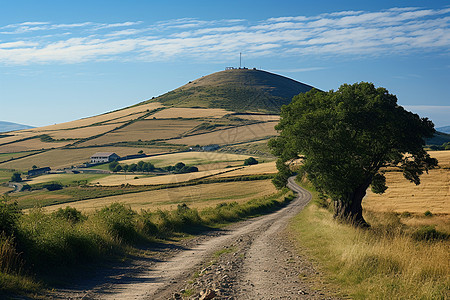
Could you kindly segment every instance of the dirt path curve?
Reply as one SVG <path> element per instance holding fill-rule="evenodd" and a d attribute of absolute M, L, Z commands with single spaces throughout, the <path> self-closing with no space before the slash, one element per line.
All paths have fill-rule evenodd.
<path fill-rule="evenodd" d="M 127 269 L 123 274 L 112 276 L 108 282 L 99 284 L 87 290 L 71 291 L 58 295 L 56 298 L 89 299 L 183 299 L 198 299 L 205 294 L 215 295 L 213 299 L 331 299 L 330 292 L 312 287 L 308 279 L 317 275 L 311 263 L 305 257 L 300 257 L 286 235 L 286 227 L 290 219 L 303 209 L 311 198 L 309 192 L 297 186 L 290 177 L 288 186 L 298 193 L 298 197 L 287 206 L 274 213 L 234 224 L 217 233 L 212 233 L 193 239 L 185 249 L 176 251 L 167 257 L 149 262 L 144 262 L 135 268 Z"/>

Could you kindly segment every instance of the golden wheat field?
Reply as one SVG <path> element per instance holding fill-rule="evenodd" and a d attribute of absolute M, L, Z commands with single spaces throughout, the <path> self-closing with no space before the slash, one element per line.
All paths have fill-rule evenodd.
<path fill-rule="evenodd" d="M 120 125 L 126 122 L 137 119 L 138 118 L 143 116 L 147 112 L 139 112 L 141 113 L 136 113 L 126 116 L 113 119 L 109 121 L 102 122 L 101 124 L 103 125 L 114 124 L 118 124 Z"/>
<path fill-rule="evenodd" d="M 280 120 L 280 116 L 278 115 L 269 115 L 251 114 L 234 114 L 233 116 L 243 119 L 259 121 L 263 121 L 267 122 L 272 121 L 278 121 Z"/>
<path fill-rule="evenodd" d="M 217 144 L 222 145 L 227 144 L 231 144 L 259 139 L 266 137 L 278 135 L 274 128 L 277 122 L 264 122 L 266 123 L 261 123 L 243 126 L 240 126 L 223 130 L 220 130 L 208 133 L 195 135 L 177 139 L 168 140 L 167 142 L 175 144 L 196 145 L 200 145 Z"/>
<path fill-rule="evenodd" d="M 215 109 L 211 108 L 207 109 L 203 108 L 169 108 L 160 111 L 146 118 L 149 119 L 158 118 L 156 119 L 165 118 L 173 119 L 176 118 L 220 118 L 227 114 L 231 113 L 223 109 Z"/>
<path fill-rule="evenodd" d="M 52 125 L 41 127 L 34 129 L 28 130 L 32 132 L 36 131 L 57 130 L 75 128 L 92 125 L 93 124 L 104 122 L 138 113 L 148 110 L 153 110 L 162 107 L 162 104 L 155 102 L 137 106 L 133 106 L 125 109 L 115 111 L 92 117 L 85 118 L 73 121 Z"/>
<path fill-rule="evenodd" d="M 60 148 L 66 145 L 70 144 L 74 142 L 74 140 L 67 141 L 49 142 L 43 142 L 38 138 L 23 141 L 13 142 L 15 143 L 0 146 L 0 153 L 10 153 L 26 151 L 38 150 L 43 149 Z"/>
<path fill-rule="evenodd" d="M 275 162 L 269 162 L 265 163 L 260 163 L 256 165 L 247 166 L 234 170 L 230 172 L 219 174 L 213 177 L 214 178 L 234 177 L 235 176 L 257 175 L 269 174 L 273 174 L 278 172 Z"/>
<path fill-rule="evenodd" d="M 149 161 L 153 163 L 156 167 L 163 167 L 171 165 L 174 165 L 179 162 L 183 162 L 187 165 L 194 165 L 210 163 L 217 162 L 221 162 L 242 161 L 243 165 L 244 160 L 248 158 L 248 155 L 243 155 L 226 153 L 218 152 L 206 152 L 190 151 L 188 152 L 173 153 L 160 155 L 149 157 L 126 160 L 122 161 L 122 162 L 127 164 L 136 163 L 141 160 L 145 161 Z"/>
<path fill-rule="evenodd" d="M 115 202 L 120 202 L 131 206 L 133 210 L 146 209 L 154 211 L 158 209 L 176 209 L 178 204 L 185 203 L 194 208 L 212 207 L 220 203 L 233 202 L 244 202 L 254 198 L 266 196 L 276 193 L 277 190 L 269 180 L 258 180 L 260 181 L 239 182 L 204 184 L 151 191 L 92 199 L 45 207 L 44 209 L 48 211 L 54 211 L 60 208 L 64 208 L 69 205 L 84 212 L 94 211 Z"/>
<path fill-rule="evenodd" d="M 26 138 L 31 137 L 36 135 L 36 133 L 35 132 L 31 132 L 27 130 L 21 130 L 19 131 L 15 131 L 6 133 L 7 136 L 1 137 L 0 140 L 0 145 L 7 143 L 9 143 L 20 140 Z"/>
<path fill-rule="evenodd" d="M 369 190 L 366 197 L 363 201 L 363 208 L 373 211 L 379 211 L 406 212 L 422 214 L 426 211 L 442 214 L 450 214 L 450 151 L 429 151 L 430 155 L 438 159 L 441 167 L 438 169 L 430 170 L 428 174 L 424 173 L 421 177 L 421 184 L 417 186 L 406 180 L 400 172 L 386 172 L 386 179 L 388 188 L 384 194 L 380 195 L 374 194 Z"/>
<path fill-rule="evenodd" d="M 56 139 L 79 139 L 86 138 L 107 132 L 119 126 L 118 124 L 111 124 L 109 125 L 104 125 L 84 127 L 75 129 L 65 130 L 52 131 L 45 133 Z"/>
<path fill-rule="evenodd" d="M 146 141 L 162 139 L 167 139 L 177 137 L 201 123 L 200 121 L 192 120 L 174 119 L 176 120 L 146 120 L 138 121 L 123 128 L 107 134 L 95 139 L 87 141 L 80 145 L 85 146 L 100 145 L 107 144 L 128 141 L 136 141 L 141 140 Z"/>
<path fill-rule="evenodd" d="M 234 168 L 226 168 L 228 169 L 223 169 L 203 171 L 181 174 L 171 174 L 167 175 L 153 176 L 149 177 L 145 175 L 129 174 L 124 174 L 110 175 L 104 178 L 95 181 L 93 184 L 103 186 L 118 186 L 123 184 L 138 185 L 154 185 L 169 184 L 185 182 L 192 180 L 197 179 L 208 177 L 230 171 L 234 170 Z"/>

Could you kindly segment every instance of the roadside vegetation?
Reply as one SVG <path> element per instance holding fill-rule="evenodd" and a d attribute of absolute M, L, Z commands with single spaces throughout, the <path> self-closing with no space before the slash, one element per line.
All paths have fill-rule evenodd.
<path fill-rule="evenodd" d="M 433 225 L 432 216 L 428 216 L 428 225 L 412 224 L 406 226 L 402 220 L 411 216 L 393 213 L 384 213 L 365 211 L 365 217 L 372 227 L 366 229 L 358 228 L 333 219 L 333 213 L 328 206 L 328 202 L 316 192 L 306 183 L 301 184 L 313 192 L 314 200 L 290 223 L 290 230 L 300 245 L 307 248 L 307 253 L 315 258 L 323 268 L 329 279 L 341 288 L 344 293 L 354 299 L 447 299 L 450 291 L 450 255 L 448 250 L 450 246 L 450 227 L 438 217 Z"/>
<path fill-rule="evenodd" d="M 131 253 L 139 252 L 135 247 L 151 246 L 153 242 L 162 242 L 166 239 L 180 238 L 185 235 L 223 226 L 225 224 L 272 211 L 282 207 L 294 198 L 293 194 L 285 189 L 273 195 L 250 200 L 244 203 L 233 202 L 220 204 L 200 210 L 192 209 L 184 203 L 178 205 L 176 210 L 159 210 L 155 211 L 145 210 L 136 211 L 121 203 L 114 203 L 87 215 L 71 207 L 61 208 L 51 213 L 46 213 L 40 208 L 33 209 L 26 214 L 21 211 L 16 202 L 11 202 L 7 197 L 3 197 L 0 202 L 0 289 L 4 291 L 21 291 L 32 292 L 49 286 L 45 283 L 64 275 L 68 269 L 98 263 L 105 259 L 124 257 Z M 37 282 L 36 278 L 44 278 Z"/>

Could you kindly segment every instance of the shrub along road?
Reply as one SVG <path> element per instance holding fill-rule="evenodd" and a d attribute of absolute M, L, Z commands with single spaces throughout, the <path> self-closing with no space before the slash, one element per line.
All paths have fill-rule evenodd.
<path fill-rule="evenodd" d="M 317 279 L 320 275 L 308 259 L 300 255 L 298 249 L 290 242 L 286 230 L 289 220 L 304 208 L 311 198 L 311 194 L 294 183 L 291 177 L 287 186 L 299 194 L 297 198 L 277 212 L 230 225 L 226 229 L 208 233 L 183 242 L 179 246 L 159 251 L 150 259 L 140 259 L 131 261 L 127 267 L 122 267 L 111 274 L 104 274 L 95 280 L 85 284 L 81 283 L 73 289 L 58 292 L 52 296 L 56 298 L 89 299 L 183 299 L 244 299 L 331 299 L 333 292 L 317 284 Z"/>

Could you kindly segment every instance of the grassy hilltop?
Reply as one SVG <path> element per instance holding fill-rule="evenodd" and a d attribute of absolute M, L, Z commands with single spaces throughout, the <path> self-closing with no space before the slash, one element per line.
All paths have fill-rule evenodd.
<path fill-rule="evenodd" d="M 293 96 L 303 92 L 309 91 L 313 87 L 288 78 L 261 70 L 249 69 L 232 69 L 215 73 L 202 77 L 174 90 L 154 99 L 166 105 L 171 105 L 175 107 L 191 107 L 214 108 L 220 108 L 233 111 L 244 112 L 250 111 L 268 113 L 279 113 L 281 106 L 290 103 Z"/>

